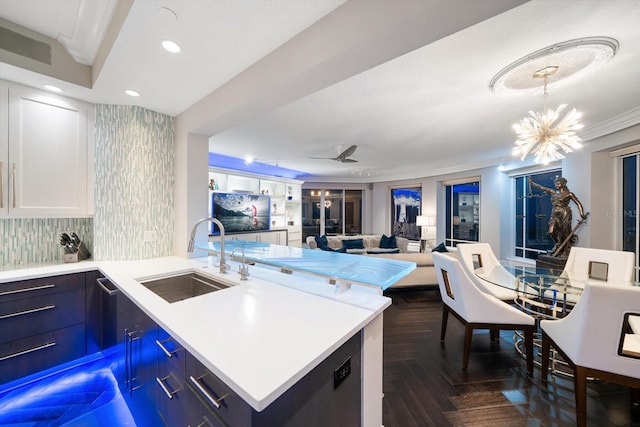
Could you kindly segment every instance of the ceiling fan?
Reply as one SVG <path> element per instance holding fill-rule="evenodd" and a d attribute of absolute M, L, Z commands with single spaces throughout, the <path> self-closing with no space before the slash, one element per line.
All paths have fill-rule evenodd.
<path fill-rule="evenodd" d="M 358 145 L 352 145 L 341 153 L 336 157 L 308 157 L 311 159 L 327 159 L 337 161 L 343 163 L 353 163 L 358 162 L 358 160 L 347 158 L 350 156 L 356 151 Z"/>

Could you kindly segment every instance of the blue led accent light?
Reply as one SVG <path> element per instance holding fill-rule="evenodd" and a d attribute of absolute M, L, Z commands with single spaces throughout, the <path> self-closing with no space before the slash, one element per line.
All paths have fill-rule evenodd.
<path fill-rule="evenodd" d="M 293 179 L 309 174 L 299 171 L 280 167 L 276 165 L 267 164 L 256 161 L 248 164 L 242 159 L 211 152 L 209 154 L 209 166 L 213 167 L 263 175 Z"/>
<path fill-rule="evenodd" d="M 38 373 L 4 385 L 0 394 L 0 426 L 58 426 L 79 427 L 124 426 L 143 425 L 145 420 L 134 420 L 119 390 L 117 381 L 113 374 L 110 361 L 95 354 Z"/>
<path fill-rule="evenodd" d="M 225 240 L 225 251 L 228 255 L 236 248 L 243 248 L 246 259 L 254 262 L 292 271 L 308 273 L 332 279 L 342 280 L 350 283 L 363 284 L 380 288 L 384 291 L 397 281 L 408 274 L 416 268 L 416 264 L 412 262 L 369 256 L 333 252 L 264 243 L 239 240 Z M 215 253 L 220 253 L 220 242 L 208 242 L 195 244 L 197 249 Z"/>

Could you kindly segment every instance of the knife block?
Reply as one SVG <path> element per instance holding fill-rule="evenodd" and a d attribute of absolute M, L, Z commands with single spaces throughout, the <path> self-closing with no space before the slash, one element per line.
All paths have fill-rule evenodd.
<path fill-rule="evenodd" d="M 71 263 L 78 262 L 79 260 L 79 253 L 77 252 L 73 253 L 64 253 L 63 258 L 64 262 L 67 263 Z"/>
<path fill-rule="evenodd" d="M 78 246 L 78 251 L 73 253 L 67 253 L 63 254 L 63 261 L 66 263 L 72 263 L 81 261 L 89 258 L 91 255 L 86 247 L 82 241 Z"/>

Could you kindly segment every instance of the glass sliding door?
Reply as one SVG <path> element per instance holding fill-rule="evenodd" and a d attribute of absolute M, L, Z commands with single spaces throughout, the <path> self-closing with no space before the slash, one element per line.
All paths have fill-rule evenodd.
<path fill-rule="evenodd" d="M 362 234 L 362 190 L 345 190 L 344 201 L 344 210 L 345 214 L 344 219 L 344 228 L 345 234 L 351 234 L 353 235 Z"/>
<path fill-rule="evenodd" d="M 325 235 L 335 235 L 344 234 L 343 205 L 343 190 L 325 190 L 323 206 L 324 206 L 325 230 Z"/>
<path fill-rule="evenodd" d="M 302 217 L 303 231 L 302 238 L 305 243 L 307 236 L 323 235 L 362 234 L 362 204 L 363 190 L 352 190 L 319 188 L 317 189 L 302 189 Z"/>
<path fill-rule="evenodd" d="M 318 190 L 302 189 L 302 239 L 303 243 L 306 242 L 306 238 L 309 236 L 319 235 L 321 222 L 319 204 L 320 206 L 321 193 L 319 189 Z"/>

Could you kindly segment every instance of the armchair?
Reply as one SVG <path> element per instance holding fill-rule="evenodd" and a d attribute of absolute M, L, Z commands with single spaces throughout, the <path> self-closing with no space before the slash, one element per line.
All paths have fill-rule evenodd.
<path fill-rule="evenodd" d="M 640 388 L 640 358 L 626 355 L 624 346 L 629 326 L 625 315 L 640 312 L 640 287 L 586 282 L 582 295 L 571 312 L 565 317 L 559 320 L 540 320 L 542 332 L 542 382 L 546 384 L 549 367 L 549 359 L 551 347 L 555 348 L 573 370 L 574 380 L 577 426 L 586 426 L 587 415 L 586 408 L 586 377 L 595 377 L 605 381 L 613 382 L 634 388 Z M 628 349 L 627 353 L 631 354 L 632 349 Z"/>
<path fill-rule="evenodd" d="M 615 281 L 618 282 L 629 282 L 633 281 L 635 256 L 634 252 L 598 249 L 578 247 L 572 247 L 563 271 L 563 274 L 569 277 L 573 280 L 584 282 L 590 279 L 601 280 L 607 282 Z"/>
<path fill-rule="evenodd" d="M 473 330 L 478 329 L 490 329 L 492 338 L 495 331 L 504 330 L 523 330 L 525 335 L 525 347 L 527 370 L 529 376 L 533 371 L 533 337 L 536 327 L 534 318 L 480 290 L 471 280 L 457 259 L 438 253 L 432 253 L 443 304 L 443 313 L 441 331 L 441 341 L 444 342 L 449 312 L 465 325 L 465 333 L 463 353 L 463 370 L 468 368 Z"/>
<path fill-rule="evenodd" d="M 461 244 L 457 246 L 459 258 L 463 268 L 472 281 L 480 290 L 493 296 L 500 300 L 512 303 L 517 295 L 515 288 L 516 277 L 514 277 L 501 266 L 499 261 L 493 252 L 489 243 L 470 243 L 468 244 Z M 512 290 L 493 284 L 476 276 L 474 272 L 475 268 L 482 267 L 489 267 L 492 266 L 502 270 L 502 274 L 507 278 L 506 282 L 513 277 L 514 289 Z"/>

